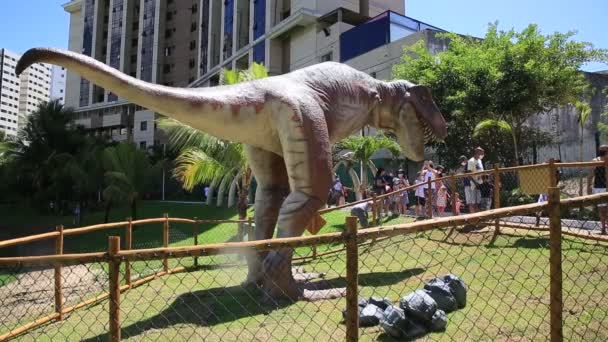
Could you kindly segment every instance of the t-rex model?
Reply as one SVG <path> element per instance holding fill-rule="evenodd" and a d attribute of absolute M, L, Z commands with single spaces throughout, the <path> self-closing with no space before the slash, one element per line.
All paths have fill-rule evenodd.
<path fill-rule="evenodd" d="M 19 61 L 16 70 L 18 74 L 33 63 L 42 62 L 57 64 L 136 104 L 172 118 L 216 137 L 245 144 L 249 162 L 258 184 L 255 199 L 255 239 L 272 239 L 278 219 L 277 238 L 300 236 L 311 219 L 326 202 L 332 178 L 331 144 L 356 132 L 366 125 L 394 133 L 405 155 L 412 160 L 422 160 L 424 156 L 424 142 L 435 139 L 442 140 L 447 134 L 445 121 L 433 100 L 429 88 L 404 81 L 386 82 L 377 80 L 364 73 L 343 64 L 332 62 L 321 63 L 281 75 L 234 85 L 205 88 L 177 88 L 148 83 L 129 76 L 90 57 L 77 53 L 55 49 L 35 48 L 26 52 Z M 270 296 L 297 298 L 304 294 L 296 285 L 291 272 L 292 249 L 285 248 L 249 257 L 249 274 L 246 282 L 263 285 Z"/>

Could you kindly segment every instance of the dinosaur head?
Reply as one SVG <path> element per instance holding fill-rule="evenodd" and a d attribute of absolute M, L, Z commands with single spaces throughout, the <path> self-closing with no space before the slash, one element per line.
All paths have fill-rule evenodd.
<path fill-rule="evenodd" d="M 417 85 L 404 81 L 390 82 L 392 89 L 392 101 L 387 101 L 385 108 L 380 114 L 378 128 L 388 130 L 395 134 L 404 155 L 410 159 L 418 161 L 424 159 L 424 147 L 425 143 L 437 141 L 442 141 L 447 135 L 446 123 L 441 113 L 433 100 L 430 88 L 427 86 Z"/>

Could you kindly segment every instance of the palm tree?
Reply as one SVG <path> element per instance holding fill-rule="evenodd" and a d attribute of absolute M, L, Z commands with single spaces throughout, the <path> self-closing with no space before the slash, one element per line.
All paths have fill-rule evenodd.
<path fill-rule="evenodd" d="M 588 118 L 591 113 L 591 109 L 590 104 L 578 101 L 575 103 L 575 107 L 578 113 L 578 119 L 580 127 L 580 131 L 579 154 L 579 161 L 582 162 L 584 161 L 584 127 Z M 579 196 L 583 196 L 583 174 L 579 179 Z"/>
<path fill-rule="evenodd" d="M 74 127 L 71 123 L 72 113 L 56 100 L 47 103 L 43 103 L 28 117 L 24 127 L 19 131 L 16 138 L 8 142 L 8 149 L 6 153 L 11 159 L 15 166 L 20 171 L 18 176 L 20 184 L 27 184 L 27 188 L 23 188 L 22 192 L 34 194 L 34 199 L 39 201 L 51 199 L 55 200 L 68 199 L 72 196 L 72 186 L 73 180 L 68 177 L 65 170 L 65 162 L 78 153 L 86 143 L 88 138 L 81 127 Z"/>
<path fill-rule="evenodd" d="M 337 144 L 336 148 L 343 151 L 348 150 L 342 156 L 341 160 L 334 167 L 334 171 L 341 165 L 345 165 L 356 189 L 357 199 L 362 197 L 360 190 L 362 188 L 367 188 L 368 184 L 367 176 L 368 170 L 375 174 L 376 172 L 376 167 L 371 158 L 378 151 L 382 149 L 386 149 L 395 157 L 400 155 L 401 151 L 397 142 L 384 135 L 379 135 L 375 136 L 351 136 L 344 139 Z M 361 165 L 360 176 L 353 170 L 353 166 L 358 164 Z"/>
<path fill-rule="evenodd" d="M 130 205 L 132 218 L 136 220 L 137 214 L 137 201 L 144 191 L 150 180 L 151 176 L 155 171 L 148 159 L 147 153 L 143 150 L 137 148 L 134 144 L 128 142 L 124 142 L 115 146 L 109 147 L 104 150 L 102 158 L 105 172 L 105 177 L 106 187 L 103 192 L 107 204 L 106 217 L 112 204 L 124 200 Z"/>
<path fill-rule="evenodd" d="M 482 133 L 491 129 L 498 129 L 498 131 L 503 133 L 510 134 L 512 138 L 513 142 L 514 153 L 515 163 L 517 166 L 519 163 L 519 153 L 517 139 L 515 132 L 512 127 L 507 121 L 503 120 L 487 119 L 483 120 L 476 125 L 474 129 L 473 136 L 474 138 L 478 138 Z"/>
<path fill-rule="evenodd" d="M 211 204 L 213 191 L 218 188 L 216 206 L 222 206 L 224 197 L 224 193 L 228 190 L 228 207 L 235 204 L 235 194 L 238 194 L 237 210 L 240 219 L 245 219 L 248 205 L 248 192 L 252 178 L 252 173 L 247 161 L 242 144 L 230 142 L 216 138 L 172 119 L 160 119 L 159 126 L 169 134 L 169 145 L 173 150 L 180 151 L 176 161 L 176 166 L 173 171 L 173 175 L 183 183 L 184 190 L 192 190 L 196 185 L 205 184 L 211 184 L 207 203 Z M 246 70 L 235 71 L 224 69 L 221 74 L 220 84 L 227 85 L 263 78 L 269 76 L 266 69 L 262 64 L 254 63 Z"/>
<path fill-rule="evenodd" d="M 9 143 L 6 140 L 5 142 L 6 138 L 4 131 L 0 131 L 0 165 L 1 165 L 7 160 L 8 156 L 7 152 L 9 151 L 10 147 Z"/>

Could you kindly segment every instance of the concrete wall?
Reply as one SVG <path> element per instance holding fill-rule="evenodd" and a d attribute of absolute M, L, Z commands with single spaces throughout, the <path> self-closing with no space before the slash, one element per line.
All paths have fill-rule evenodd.
<path fill-rule="evenodd" d="M 580 157 L 580 145 L 581 133 L 583 136 L 583 160 L 589 160 L 595 157 L 597 145 L 608 143 L 607 139 L 600 139 L 597 127 L 598 122 L 608 122 L 607 118 L 602 118 L 601 113 L 607 110 L 607 99 L 602 92 L 608 85 L 608 74 L 592 73 L 585 73 L 585 77 L 590 83 L 594 89 L 593 94 L 589 103 L 592 109 L 591 115 L 589 117 L 582 133 L 580 127 L 578 120 L 578 114 L 573 106 L 566 106 L 558 108 L 548 113 L 538 115 L 528 120 L 528 124 L 533 127 L 539 127 L 548 132 L 551 132 L 557 141 L 555 145 L 541 148 L 538 151 L 538 161 L 541 162 L 551 158 L 560 158 L 564 161 L 579 161 Z"/>
<path fill-rule="evenodd" d="M 80 52 L 82 51 L 83 31 L 82 1 L 78 0 L 64 5 L 65 10 L 70 12 L 70 25 L 69 32 L 68 49 L 72 51 Z M 80 76 L 72 72 L 68 71 L 66 76 L 65 104 L 67 107 L 78 108 L 80 92 Z"/>
<path fill-rule="evenodd" d="M 149 110 L 143 110 L 139 111 L 136 111 L 134 115 L 133 137 L 133 141 L 138 147 L 142 141 L 146 143 L 146 147 L 151 147 L 154 143 L 154 134 L 155 130 L 154 127 L 155 113 Z M 145 121 L 146 123 L 146 130 L 141 131 L 141 123 Z"/>

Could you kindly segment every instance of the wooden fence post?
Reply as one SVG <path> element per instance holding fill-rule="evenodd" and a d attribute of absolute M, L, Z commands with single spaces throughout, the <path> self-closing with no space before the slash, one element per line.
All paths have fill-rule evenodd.
<path fill-rule="evenodd" d="M 607 184 L 608 186 L 608 158 L 606 158 L 604 162 L 605 162 L 605 184 Z M 594 170 L 590 171 L 593 172 L 593 171 Z"/>
<path fill-rule="evenodd" d="M 554 159 L 552 157 L 549 161 L 549 175 L 550 187 L 557 187 L 557 171 Z"/>
<path fill-rule="evenodd" d="M 373 221 L 375 226 L 378 226 L 379 224 L 379 214 L 377 202 L 377 197 L 376 193 L 373 193 L 372 196 L 372 221 Z"/>
<path fill-rule="evenodd" d="M 450 189 L 451 195 L 452 202 L 451 200 L 451 205 L 452 215 L 455 216 L 456 210 L 456 200 L 455 195 L 457 192 L 457 179 L 453 174 L 451 177 Z"/>
<path fill-rule="evenodd" d="M 427 190 L 426 201 L 428 206 L 428 210 L 427 214 L 429 219 L 433 218 L 433 204 L 432 185 L 432 181 L 430 177 L 429 176 L 427 183 Z"/>
<path fill-rule="evenodd" d="M 251 241 L 255 240 L 254 234 L 253 223 L 253 219 L 252 217 L 248 217 L 248 240 Z"/>
<path fill-rule="evenodd" d="M 357 217 L 350 216 L 346 218 L 346 278 L 347 282 L 346 295 L 346 341 L 358 341 L 359 314 L 358 307 L 358 256 L 357 233 Z"/>
<path fill-rule="evenodd" d="M 54 269 L 55 310 L 55 312 L 59 314 L 58 319 L 59 321 L 63 320 L 63 307 L 62 284 L 62 265 L 57 265 Z M 60 255 L 63 254 L 64 236 L 64 227 L 61 225 L 56 227 L 56 230 L 60 233 L 56 240 L 56 255 Z"/>
<path fill-rule="evenodd" d="M 317 258 L 317 247 L 318 246 L 315 245 L 311 246 L 312 256 L 313 260 Z M 316 231 L 317 223 L 317 217 L 318 216 L 314 215 L 310 223 L 314 230 L 315 229 Z M 316 233 L 315 234 L 316 236 Z"/>
<path fill-rule="evenodd" d="M 194 221 L 195 221 L 193 229 L 193 234 L 194 244 L 195 246 L 198 245 L 198 233 L 199 223 L 197 217 L 194 217 Z M 198 258 L 196 255 L 194 258 L 194 267 L 198 267 Z"/>
<path fill-rule="evenodd" d="M 560 190 L 556 187 L 550 187 L 548 190 L 548 202 L 547 209 L 550 221 L 550 241 L 549 245 L 550 249 L 550 319 L 551 341 L 554 342 L 563 340 L 562 315 L 563 306 L 562 295 L 562 268 L 561 245 L 561 227 L 560 204 Z"/>
<path fill-rule="evenodd" d="M 494 209 L 496 209 L 500 208 L 500 198 L 501 178 L 499 169 L 499 165 L 497 162 L 494 166 L 493 175 L 494 173 L 494 187 L 493 191 L 494 203 Z M 497 218 L 495 221 L 495 225 L 494 238 L 496 238 L 500 233 L 500 219 Z"/>
<path fill-rule="evenodd" d="M 127 250 L 131 250 L 132 248 L 132 219 L 133 218 L 129 217 L 127 218 L 128 222 L 126 229 L 125 240 L 125 249 Z M 130 261 L 126 259 L 125 264 L 125 280 L 126 284 L 130 287 L 131 283 L 131 268 Z"/>
<path fill-rule="evenodd" d="M 167 248 L 169 243 L 169 224 L 168 215 L 166 212 L 164 215 L 165 220 L 163 226 L 163 247 Z M 166 273 L 168 270 L 168 259 L 166 255 L 163 259 L 163 269 Z"/>
<path fill-rule="evenodd" d="M 108 240 L 109 242 L 108 252 L 110 257 L 109 266 L 109 284 L 110 288 L 109 291 L 109 318 L 110 341 L 121 341 L 120 322 L 120 260 L 114 256 L 120 251 L 120 236 L 110 236 Z"/>

